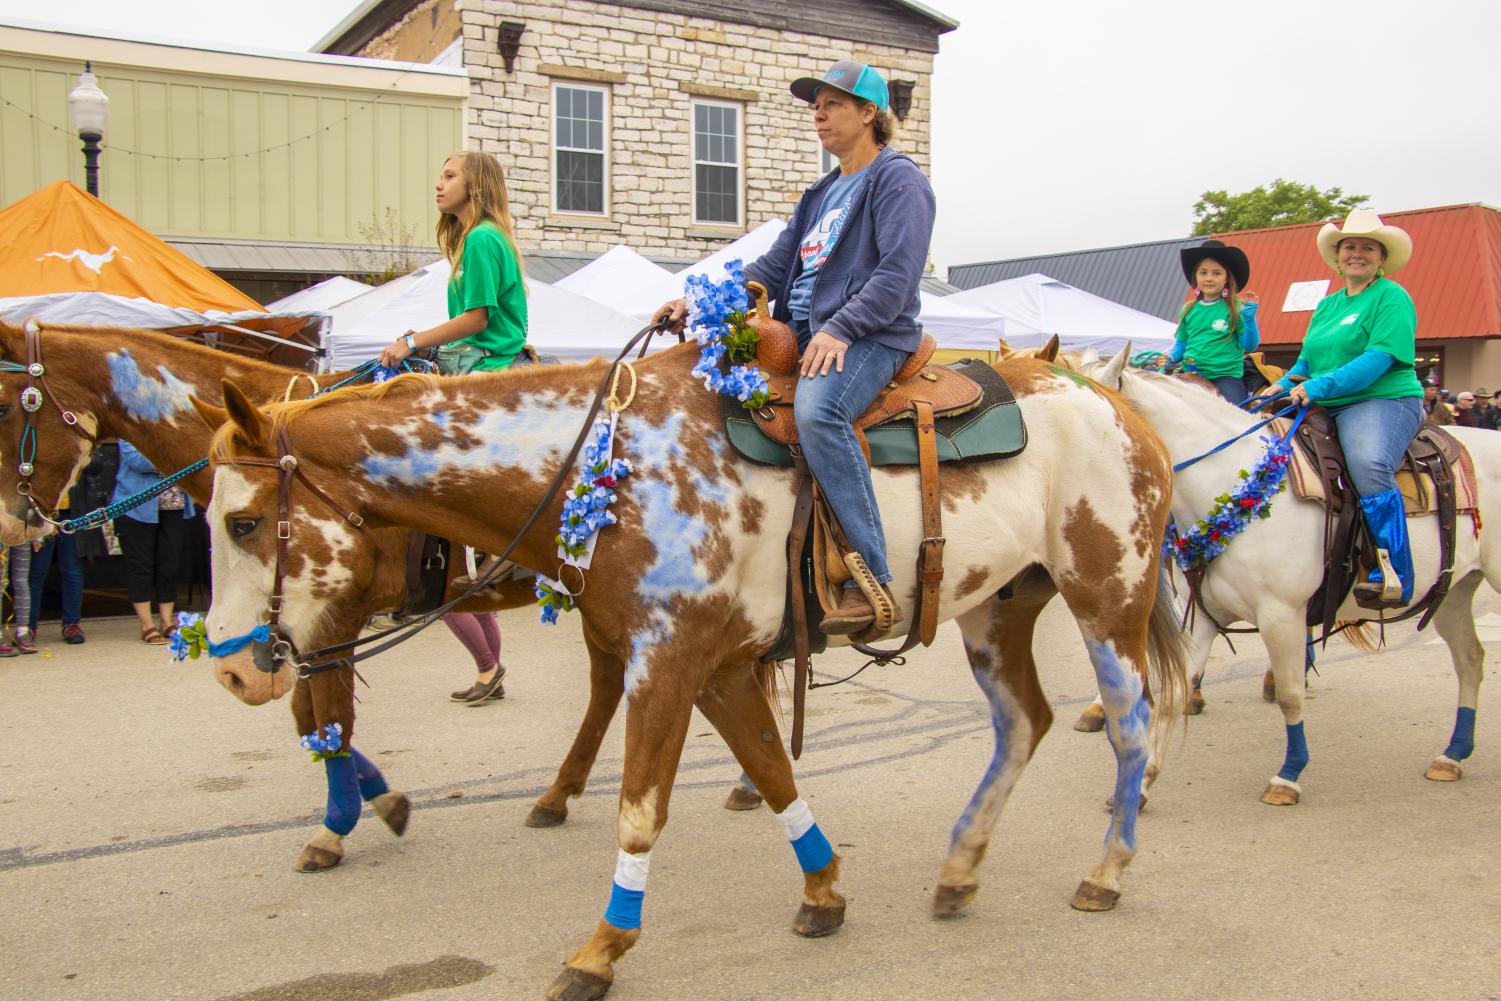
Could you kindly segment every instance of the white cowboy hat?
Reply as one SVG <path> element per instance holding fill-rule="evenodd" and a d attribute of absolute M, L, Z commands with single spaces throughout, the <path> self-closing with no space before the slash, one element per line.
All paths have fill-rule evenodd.
<path fill-rule="evenodd" d="M 1317 237 L 1317 246 L 1320 254 L 1332 269 L 1338 270 L 1337 249 L 1340 240 L 1349 237 L 1367 237 L 1380 243 L 1386 249 L 1386 258 L 1382 266 L 1386 274 L 1391 275 L 1409 262 L 1412 254 L 1412 242 L 1408 233 L 1397 227 L 1384 224 L 1376 211 L 1358 207 L 1350 212 L 1342 227 L 1332 223 L 1324 224 Z"/>

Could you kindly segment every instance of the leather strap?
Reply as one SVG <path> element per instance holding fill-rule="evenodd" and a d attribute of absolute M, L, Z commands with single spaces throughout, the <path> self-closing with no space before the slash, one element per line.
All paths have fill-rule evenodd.
<path fill-rule="evenodd" d="M 920 621 L 920 638 L 923 646 L 930 646 L 935 636 L 938 620 L 940 586 L 944 575 L 943 564 L 944 538 L 942 534 L 941 504 L 935 419 L 932 404 L 927 401 L 914 401 L 917 411 L 916 426 L 918 443 L 922 514 L 924 537 L 920 545 L 917 571 L 918 593 L 918 609 L 914 609 L 914 621 Z"/>
<path fill-rule="evenodd" d="M 806 697 L 811 677 L 811 664 L 806 607 L 806 586 L 802 572 L 804 551 L 812 519 L 813 505 L 813 478 L 803 458 L 799 456 L 795 460 L 799 475 L 798 488 L 787 545 L 788 581 L 793 627 L 793 638 L 795 670 L 793 692 L 793 718 L 790 746 L 792 758 L 797 761 L 802 751 Z"/>

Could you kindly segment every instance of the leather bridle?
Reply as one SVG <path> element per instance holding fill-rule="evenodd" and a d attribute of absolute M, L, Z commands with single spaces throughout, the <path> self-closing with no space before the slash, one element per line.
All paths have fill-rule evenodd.
<path fill-rule="evenodd" d="M 24 329 L 26 360 L 25 366 L 9 361 L 0 366 L 0 373 L 25 374 L 28 385 L 19 393 L 18 401 L 24 416 L 24 424 L 19 438 L 16 469 L 20 478 L 15 489 L 25 498 L 32 511 L 49 524 L 58 524 L 34 497 L 31 478 L 36 472 L 39 437 L 37 415 L 49 401 L 68 428 L 90 444 L 91 451 L 99 443 L 96 435 L 83 425 L 75 413 L 63 405 L 47 380 L 46 369 L 42 359 L 41 327 L 34 323 L 27 323 Z"/>

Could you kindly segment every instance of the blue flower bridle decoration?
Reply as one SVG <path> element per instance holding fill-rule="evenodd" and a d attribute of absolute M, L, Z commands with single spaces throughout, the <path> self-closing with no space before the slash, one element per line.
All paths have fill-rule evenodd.
<path fill-rule="evenodd" d="M 703 275 L 691 275 L 684 281 L 689 307 L 688 327 L 702 349 L 692 375 L 702 379 L 708 389 L 738 399 L 746 409 L 756 409 L 765 405 L 769 396 L 770 384 L 755 364 L 733 364 L 737 362 L 752 362 L 756 355 L 757 339 L 755 332 L 745 325 L 749 305 L 742 263 L 739 259 L 726 263 L 727 278 L 716 283 Z M 727 358 L 731 364 L 726 372 L 722 362 Z"/>
<path fill-rule="evenodd" d="M 1210 511 L 1185 532 L 1180 533 L 1174 521 L 1169 521 L 1163 547 L 1164 555 L 1175 560 L 1182 571 L 1202 569 L 1225 551 L 1231 540 L 1243 532 L 1255 520 L 1269 517 L 1272 498 L 1285 489 L 1292 458 L 1292 446 L 1286 438 L 1262 437 L 1265 447 L 1264 455 L 1250 471 L 1240 470 L 1238 483 L 1228 492 L 1219 496 Z"/>
<path fill-rule="evenodd" d="M 604 526 L 617 524 L 617 518 L 609 509 L 617 500 L 615 489 L 632 471 L 630 460 L 612 458 L 615 413 L 597 419 L 592 436 L 583 449 L 584 469 L 580 478 L 566 496 L 560 520 L 560 530 L 555 538 L 565 559 L 573 566 L 587 561 L 591 541 Z M 573 596 L 543 576 L 537 574 L 534 587 L 540 609 L 540 621 L 545 624 L 556 624 L 559 613 L 574 610 Z"/>

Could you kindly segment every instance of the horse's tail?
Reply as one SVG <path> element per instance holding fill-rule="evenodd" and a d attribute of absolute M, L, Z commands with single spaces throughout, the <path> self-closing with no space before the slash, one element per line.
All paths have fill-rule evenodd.
<path fill-rule="evenodd" d="M 1340 623 L 1344 627 L 1340 633 L 1347 643 L 1359 651 L 1365 653 L 1374 653 L 1378 648 L 1376 638 L 1368 622 L 1358 621 L 1349 623 Z"/>
<path fill-rule="evenodd" d="M 1181 714 L 1189 693 L 1187 653 L 1184 633 L 1180 626 L 1167 564 L 1163 562 L 1159 567 L 1157 590 L 1148 625 L 1148 689 L 1153 695 L 1153 716 L 1169 721 Z"/>
<path fill-rule="evenodd" d="M 772 709 L 780 714 L 781 706 L 779 695 L 779 668 L 782 662 L 776 661 L 756 660 L 754 668 L 756 683 L 763 693 Z"/>

